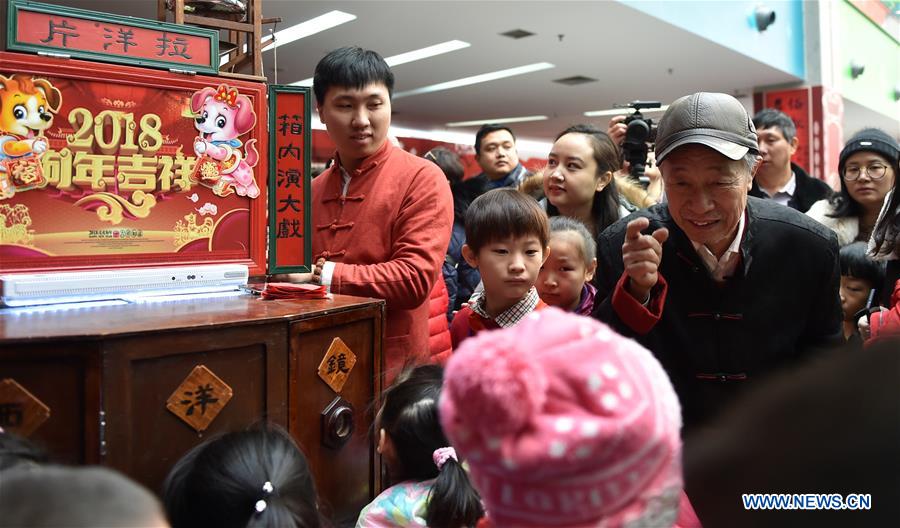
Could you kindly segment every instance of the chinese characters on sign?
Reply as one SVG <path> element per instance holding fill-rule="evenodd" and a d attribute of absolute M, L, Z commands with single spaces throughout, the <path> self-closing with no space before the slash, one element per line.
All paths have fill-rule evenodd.
<path fill-rule="evenodd" d="M 308 88 L 271 86 L 270 91 L 270 154 L 274 167 L 274 177 L 270 184 L 270 249 L 272 257 L 270 261 L 270 271 L 301 271 L 309 258 L 307 234 L 308 219 L 309 157 L 309 138 L 308 134 L 309 112 Z"/>
<path fill-rule="evenodd" d="M 221 411 L 233 396 L 233 391 L 227 384 L 206 367 L 202 365 L 198 365 L 168 398 L 166 408 L 198 432 L 203 432 Z"/>
<path fill-rule="evenodd" d="M 193 27 L 112 15 L 58 6 L 48 6 L 40 4 L 27 4 L 10 0 L 14 15 L 11 20 L 15 27 L 9 49 L 24 51 L 50 51 L 62 54 L 167 68 L 171 67 L 214 74 L 218 68 L 218 36 L 215 31 Z"/>
<path fill-rule="evenodd" d="M 336 393 L 340 393 L 350 374 L 357 360 L 356 356 L 345 343 L 341 338 L 334 338 L 318 368 L 318 374 L 321 379 L 333 389 Z"/>
<path fill-rule="evenodd" d="M 811 120 L 810 115 L 810 97 L 808 88 L 767 92 L 765 98 L 765 107 L 777 109 L 789 116 L 796 126 L 799 142 L 797 150 L 793 156 L 792 161 L 806 170 L 811 170 L 810 161 L 810 146 L 812 138 L 810 131 Z"/>

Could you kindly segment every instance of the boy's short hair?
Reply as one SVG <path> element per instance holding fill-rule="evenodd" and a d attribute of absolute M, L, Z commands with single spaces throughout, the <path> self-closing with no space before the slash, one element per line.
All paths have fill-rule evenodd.
<path fill-rule="evenodd" d="M 868 281 L 873 289 L 881 289 L 885 274 L 884 264 L 880 261 L 876 261 L 867 254 L 867 242 L 860 241 L 852 243 L 841 248 L 839 252 L 839 262 L 841 275 L 848 276 Z"/>
<path fill-rule="evenodd" d="M 536 236 L 540 241 L 542 248 L 547 247 L 549 236 L 549 222 L 546 214 L 537 202 L 531 197 L 511 188 L 501 188 L 489 191 L 474 200 L 466 212 L 465 221 L 466 244 L 476 253 L 484 246 L 492 242 L 512 237 L 518 238 L 530 235 Z"/>
<path fill-rule="evenodd" d="M 480 154 L 482 142 L 485 136 L 496 131 L 505 130 L 512 136 L 514 143 L 516 139 L 515 135 L 509 127 L 499 124 L 485 124 L 477 131 L 476 135 L 474 148 L 475 148 L 476 155 Z"/>
<path fill-rule="evenodd" d="M 322 105 L 328 90 L 333 86 L 346 87 L 361 89 L 371 84 L 383 83 L 392 98 L 394 85 L 394 76 L 389 66 L 377 52 L 354 46 L 349 46 L 333 50 L 320 60 L 315 69 L 313 87 L 318 105 Z"/>

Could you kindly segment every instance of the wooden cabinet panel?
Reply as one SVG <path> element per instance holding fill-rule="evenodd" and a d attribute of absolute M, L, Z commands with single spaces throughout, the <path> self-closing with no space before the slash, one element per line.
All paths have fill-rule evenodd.
<path fill-rule="evenodd" d="M 35 346 L 4 346 L 0 363 L 0 380 L 11 378 L 36 397 L 50 409 L 50 417 L 32 433 L 31 438 L 48 450 L 54 461 L 73 464 L 99 464 L 99 454 L 96 449 L 99 437 L 100 407 L 100 384 L 97 345 L 89 343 L 60 342 Z M 0 423 L 14 431 L 10 423 Z M 15 416 L 6 415 L 7 419 L 15 421 Z"/>
<path fill-rule="evenodd" d="M 211 435 L 240 429 L 266 419 L 287 428 L 287 401 L 288 357 L 286 327 L 281 324 L 231 328 L 220 331 L 174 332 L 110 341 L 104 346 L 104 389 L 106 416 L 107 463 L 131 475 L 139 475 L 142 483 L 158 491 L 168 470 L 184 453 Z M 166 408 L 166 401 L 197 365 L 204 365 L 233 389 L 233 396 L 204 432 L 198 432 Z"/>
<path fill-rule="evenodd" d="M 336 522 L 354 520 L 361 508 L 371 500 L 372 490 L 379 488 L 373 463 L 376 455 L 370 433 L 374 415 L 373 396 L 380 390 L 379 375 L 380 371 L 381 317 L 361 311 L 303 320 L 290 325 L 292 356 L 298 367 L 290 369 L 297 379 L 292 381 L 292 404 L 291 432 L 300 442 L 309 458 L 320 496 Z M 356 357 L 356 362 L 339 394 L 318 376 L 318 367 L 335 338 L 340 338 Z M 322 438 L 327 435 L 322 414 L 338 396 L 353 410 L 353 434 L 344 445 L 330 447 L 323 444 Z M 334 474 L 344 475 L 339 479 L 329 478 Z"/>

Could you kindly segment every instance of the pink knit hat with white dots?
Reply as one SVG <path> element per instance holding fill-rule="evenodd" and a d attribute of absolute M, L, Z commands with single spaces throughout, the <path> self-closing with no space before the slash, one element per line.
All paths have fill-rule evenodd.
<path fill-rule="evenodd" d="M 682 488 L 681 470 L 680 413 L 677 397 L 664 370 L 648 350 L 594 320 L 550 308 L 532 313 L 513 328 L 481 333 L 465 341 L 447 363 L 439 411 L 444 430 L 461 457 L 468 461 L 473 482 L 481 494 L 490 518 L 497 527 L 672 526 L 676 519 Z"/>

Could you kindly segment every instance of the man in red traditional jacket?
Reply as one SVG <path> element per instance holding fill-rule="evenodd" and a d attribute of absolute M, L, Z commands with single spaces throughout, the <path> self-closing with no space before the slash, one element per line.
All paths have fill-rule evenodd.
<path fill-rule="evenodd" d="M 452 196 L 445 177 L 436 165 L 394 146 L 388 139 L 394 78 L 390 68 L 378 53 L 356 47 L 346 47 L 332 51 L 319 62 L 315 70 L 314 85 L 318 114 L 337 150 L 333 165 L 312 182 L 312 250 L 316 265 L 313 279 L 330 288 L 331 293 L 386 299 L 387 317 L 384 350 L 386 379 L 391 380 L 409 357 L 428 358 L 428 299 L 439 274 L 449 242 L 453 217 Z"/>

